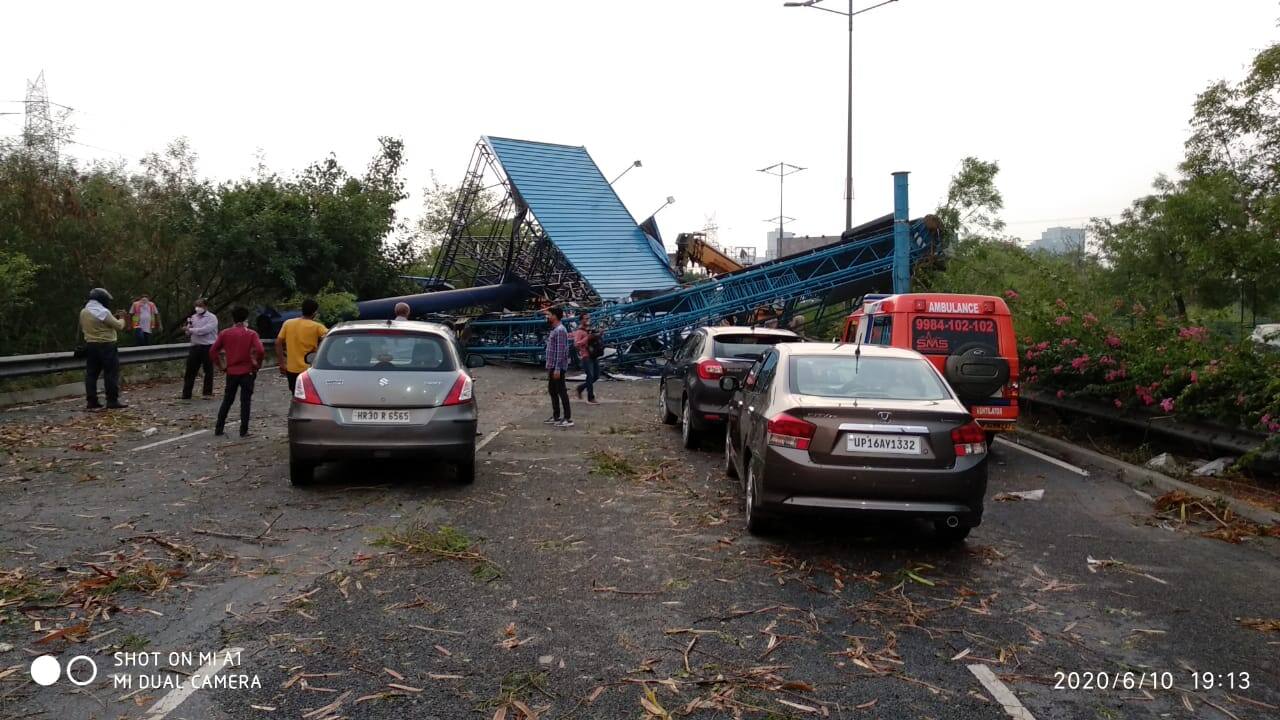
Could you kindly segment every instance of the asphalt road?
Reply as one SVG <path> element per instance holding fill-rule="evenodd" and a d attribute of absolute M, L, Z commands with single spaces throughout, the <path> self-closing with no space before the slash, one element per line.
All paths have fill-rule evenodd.
<path fill-rule="evenodd" d="M 575 405 L 577 428 L 547 429 L 544 384 L 535 370 L 488 367 L 477 371 L 484 445 L 475 485 L 458 486 L 447 467 L 409 463 L 350 463 L 323 468 L 315 488 L 293 489 L 287 481 L 283 417 L 289 399 L 282 380 L 261 383 L 251 439 L 220 439 L 206 432 L 216 407 L 208 401 L 181 402 L 172 383 L 129 389 L 130 410 L 116 414 L 84 414 L 73 399 L 0 411 L 0 670 L 0 717 L 330 718 L 495 718 L 733 717 L 1010 718 L 969 666 L 984 665 L 1034 718 L 1262 718 L 1280 715 L 1280 632 L 1250 621 L 1280 619 L 1280 552 L 1274 539 L 1232 544 L 1198 534 L 1209 527 L 1155 517 L 1150 500 L 1097 471 L 1086 477 L 1004 445 L 995 448 L 989 493 L 1044 489 L 1042 501 L 989 502 L 985 521 L 960 548 L 934 545 L 927 526 L 911 522 L 871 524 L 844 519 L 799 522 L 764 540 L 742 530 L 740 488 L 721 474 L 718 437 L 698 452 L 683 451 L 675 431 L 656 422 L 653 382 L 606 383 L 598 406 Z M 31 683 L 30 660 L 44 654 L 91 657 L 102 672 L 84 687 Z M 1192 672 L 1212 673 L 1216 688 L 1195 682 Z"/>

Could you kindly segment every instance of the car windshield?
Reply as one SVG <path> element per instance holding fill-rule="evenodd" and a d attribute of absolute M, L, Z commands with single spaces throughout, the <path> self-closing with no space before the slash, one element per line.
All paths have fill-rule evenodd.
<path fill-rule="evenodd" d="M 719 358 L 734 358 L 757 359 L 770 347 L 778 343 L 798 341 L 796 337 L 772 335 L 719 335 L 715 337 L 713 345 L 713 356 Z"/>
<path fill-rule="evenodd" d="M 909 400 L 942 400 L 950 397 L 948 390 L 928 362 L 922 359 L 863 356 L 857 359 L 851 351 L 848 355 L 798 356 L 791 357 L 789 369 L 791 393 L 795 394 L 837 398 Z"/>
<path fill-rule="evenodd" d="M 313 367 L 323 370 L 418 371 L 454 371 L 454 363 L 443 338 L 435 335 L 397 331 L 377 332 L 353 332 L 332 334 L 323 342 Z"/>

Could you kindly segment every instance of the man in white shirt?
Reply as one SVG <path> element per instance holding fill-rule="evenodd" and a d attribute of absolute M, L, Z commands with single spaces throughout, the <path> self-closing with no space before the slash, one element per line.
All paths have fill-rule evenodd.
<path fill-rule="evenodd" d="M 206 300 L 200 299 L 195 302 L 195 312 L 187 319 L 184 330 L 191 340 L 191 345 L 187 359 L 182 396 L 186 400 L 191 399 L 196 375 L 198 371 L 203 371 L 202 398 L 212 398 L 214 381 L 212 360 L 210 354 L 210 348 L 217 339 L 218 331 L 218 321 L 214 313 L 208 311 Z"/>

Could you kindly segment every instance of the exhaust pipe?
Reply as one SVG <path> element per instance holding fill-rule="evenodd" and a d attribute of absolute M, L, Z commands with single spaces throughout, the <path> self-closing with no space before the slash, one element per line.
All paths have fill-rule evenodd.
<path fill-rule="evenodd" d="M 959 526 L 960 522 L 958 517 L 954 515 L 950 515 L 945 518 L 945 523 L 948 528 L 956 528 Z"/>

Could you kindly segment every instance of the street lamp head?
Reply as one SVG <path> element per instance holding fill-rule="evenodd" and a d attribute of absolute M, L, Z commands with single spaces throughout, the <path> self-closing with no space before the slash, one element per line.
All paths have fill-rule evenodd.
<path fill-rule="evenodd" d="M 633 167 L 638 168 L 642 167 L 642 165 L 641 160 L 638 159 L 633 162 Z"/>
<path fill-rule="evenodd" d="M 807 7 L 812 6 L 816 4 L 822 0 L 806 0 L 802 2 L 793 2 L 795 1 L 784 2 L 784 7 Z"/>
<path fill-rule="evenodd" d="M 672 204 L 676 201 L 674 197 L 675 196 L 668 196 L 666 199 L 666 204 Z"/>

